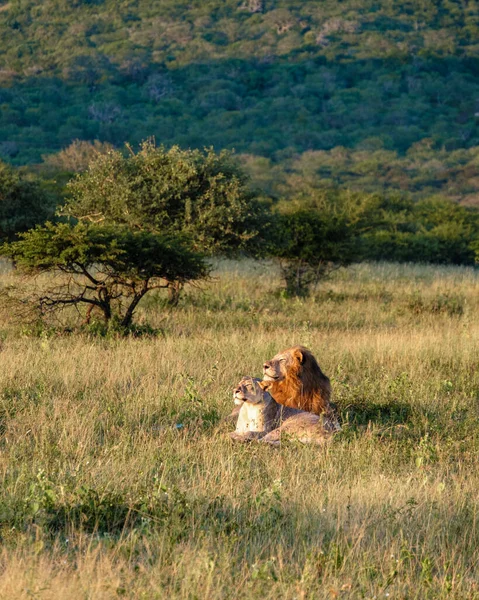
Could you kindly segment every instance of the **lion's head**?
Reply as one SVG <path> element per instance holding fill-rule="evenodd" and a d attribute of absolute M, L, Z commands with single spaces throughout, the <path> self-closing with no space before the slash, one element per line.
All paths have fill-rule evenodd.
<path fill-rule="evenodd" d="M 320 414 L 329 411 L 330 405 L 331 386 L 329 380 L 321 370 L 314 356 L 307 348 L 300 346 L 295 346 L 278 354 L 270 360 L 266 361 L 263 366 L 263 380 L 268 383 L 270 393 L 276 401 L 284 405 Z"/>
<path fill-rule="evenodd" d="M 283 381 L 293 371 L 298 372 L 300 369 L 305 357 L 304 348 L 297 346 L 279 353 L 270 360 L 266 361 L 263 365 L 263 380 L 269 382 L 277 381 L 278 382 Z M 311 356 L 312 356 L 309 351 L 305 351 Z"/>
<path fill-rule="evenodd" d="M 267 404 L 271 400 L 271 396 L 264 391 L 268 385 L 256 378 L 247 377 L 243 377 L 236 388 L 235 388 L 233 393 L 234 403 L 237 405 L 241 405 L 246 402 L 252 404 L 259 404 L 263 403 Z"/>

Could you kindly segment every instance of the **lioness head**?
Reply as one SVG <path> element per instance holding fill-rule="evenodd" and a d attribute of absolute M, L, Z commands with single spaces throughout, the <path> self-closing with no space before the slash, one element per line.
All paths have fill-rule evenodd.
<path fill-rule="evenodd" d="M 237 405 L 241 405 L 246 402 L 252 404 L 266 403 L 271 401 L 271 396 L 265 392 L 267 388 L 266 384 L 257 378 L 243 377 L 235 389 L 233 394 L 234 398 L 234 403 Z"/>
<path fill-rule="evenodd" d="M 292 370 L 296 370 L 303 364 L 307 350 L 299 346 L 297 346 L 279 353 L 270 360 L 266 361 L 263 366 L 263 380 L 273 382 L 271 381 L 279 382 L 285 379 Z"/>

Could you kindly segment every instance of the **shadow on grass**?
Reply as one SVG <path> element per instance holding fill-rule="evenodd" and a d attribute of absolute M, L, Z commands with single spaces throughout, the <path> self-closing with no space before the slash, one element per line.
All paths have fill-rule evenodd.
<path fill-rule="evenodd" d="M 400 401 L 393 401 L 387 404 L 382 403 L 360 402 L 348 405 L 339 409 L 340 416 L 343 423 L 347 423 L 350 427 L 359 428 L 373 424 L 383 426 L 403 425 L 411 421 L 413 413 L 411 405 Z"/>
<path fill-rule="evenodd" d="M 235 506 L 230 499 L 223 496 L 205 497 L 193 494 L 188 490 L 184 491 L 175 486 L 167 487 L 153 479 L 150 486 L 134 491 L 115 491 L 84 486 L 66 492 L 63 485 L 52 482 L 41 469 L 30 483 L 27 494 L 23 496 L 5 496 L 0 501 L 0 538 L 2 528 L 14 528 L 20 531 L 27 531 L 33 527 L 41 528 L 44 533 L 66 535 L 70 530 L 114 536 L 133 530 L 168 530 L 175 541 L 189 535 L 198 528 L 218 534 L 229 535 L 233 533 L 247 535 L 253 531 L 261 533 L 278 526 L 287 517 L 282 506 L 280 485 L 275 482 L 254 496 L 248 497 L 240 507 Z"/>

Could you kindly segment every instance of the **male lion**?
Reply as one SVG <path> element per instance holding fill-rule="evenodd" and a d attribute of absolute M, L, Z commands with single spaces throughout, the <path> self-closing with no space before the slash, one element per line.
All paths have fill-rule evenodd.
<path fill-rule="evenodd" d="M 283 434 L 286 434 L 303 443 L 323 444 L 330 438 L 332 433 L 338 430 L 339 426 L 336 420 L 278 404 L 267 391 L 269 383 L 248 377 L 243 377 L 234 392 L 234 403 L 241 406 L 235 431 L 230 434 L 233 440 L 243 442 L 257 440 L 274 445 L 279 445 Z"/>
<path fill-rule="evenodd" d="M 317 414 L 328 414 L 333 411 L 330 403 L 331 389 L 330 380 L 322 371 L 312 353 L 303 346 L 295 346 L 278 354 L 270 360 L 265 362 L 263 366 L 263 380 L 270 383 L 269 392 L 277 402 L 285 406 L 299 409 Z"/>

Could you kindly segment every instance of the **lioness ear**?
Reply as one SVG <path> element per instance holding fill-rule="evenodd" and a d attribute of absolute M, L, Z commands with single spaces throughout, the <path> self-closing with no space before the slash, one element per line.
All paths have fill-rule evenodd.
<path fill-rule="evenodd" d="M 293 355 L 296 360 L 301 364 L 303 363 L 304 358 L 303 353 L 299 350 L 295 350 Z"/>
<path fill-rule="evenodd" d="M 271 386 L 271 382 L 265 381 L 259 381 L 258 384 L 263 391 L 267 391 Z"/>

